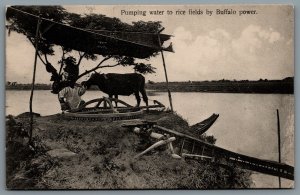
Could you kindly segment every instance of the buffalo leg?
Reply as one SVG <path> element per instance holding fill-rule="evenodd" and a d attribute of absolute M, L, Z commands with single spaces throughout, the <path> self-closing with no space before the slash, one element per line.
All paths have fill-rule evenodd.
<path fill-rule="evenodd" d="M 113 96 L 117 99 L 118 99 L 118 95 L 116 94 Z M 117 108 L 117 101 L 115 101 L 115 104 Z"/>
<path fill-rule="evenodd" d="M 118 96 L 119 95 L 115 95 L 109 94 L 109 98 L 111 98 L 115 97 L 117 100 Z M 115 104 L 117 108 L 117 102 L 115 100 Z"/>
<path fill-rule="evenodd" d="M 148 98 L 145 90 L 144 87 L 141 91 L 142 97 L 143 97 L 143 101 L 144 101 L 147 107 L 147 112 L 149 110 L 148 105 Z"/>
<path fill-rule="evenodd" d="M 136 108 L 137 107 L 141 106 L 140 105 L 141 97 L 140 99 L 139 92 L 135 92 L 135 95 L 137 102 Z"/>
<path fill-rule="evenodd" d="M 109 94 L 109 98 L 112 98 L 114 96 L 111 94 Z M 107 107 L 107 103 L 105 101 L 105 109 Z"/>

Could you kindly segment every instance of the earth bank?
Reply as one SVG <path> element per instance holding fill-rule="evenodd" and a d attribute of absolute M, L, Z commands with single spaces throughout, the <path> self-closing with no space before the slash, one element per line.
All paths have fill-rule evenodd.
<path fill-rule="evenodd" d="M 35 120 L 32 145 L 28 145 L 28 138 L 29 120 L 28 115 L 23 114 L 16 117 L 8 116 L 6 122 L 7 134 L 6 145 L 7 189 L 209 189 L 248 188 L 252 184 L 249 171 L 242 170 L 233 166 L 223 167 L 210 162 L 176 159 L 172 158 L 165 146 L 159 148 L 137 159 L 132 158 L 155 142 L 120 126 L 125 122 L 123 121 L 81 121 L 64 119 L 61 115 L 43 116 L 36 115 Z M 178 115 L 166 112 L 156 113 L 144 114 L 142 120 L 156 121 L 159 125 L 198 137 L 191 130 L 186 121 Z M 199 137 L 213 143 L 217 141 L 212 136 L 203 136 Z"/>

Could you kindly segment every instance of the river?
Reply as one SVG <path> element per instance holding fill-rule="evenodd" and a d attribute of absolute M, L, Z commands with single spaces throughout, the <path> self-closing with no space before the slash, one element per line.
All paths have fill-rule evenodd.
<path fill-rule="evenodd" d="M 278 94 L 248 94 L 226 93 L 208 93 L 190 92 L 186 93 L 178 92 L 172 94 L 174 110 L 192 125 L 203 120 L 208 117 L 213 113 L 218 113 L 220 116 L 214 125 L 209 129 L 207 133 L 215 136 L 217 139 L 216 145 L 232 151 L 260 158 L 278 161 L 277 128 L 277 122 L 276 109 L 279 109 L 281 126 L 282 150 L 282 162 L 289 164 L 294 166 L 294 95 Z M 44 115 L 50 115 L 60 112 L 60 107 L 57 99 L 57 95 L 52 94 L 47 90 L 38 90 L 34 92 L 33 105 L 33 111 Z M 6 93 L 6 115 L 10 114 L 15 115 L 25 112 L 29 110 L 29 101 L 30 91 L 7 90 Z M 256 173 L 252 175 L 254 182 L 253 187 L 262 188 L 269 188 L 278 187 L 278 178 L 276 177 Z M 157 100 L 168 106 L 169 105 L 167 93 L 160 92 L 158 93 L 148 92 L 149 100 Z M 85 101 L 104 96 L 104 94 L 98 91 L 89 91 L 82 97 Z M 135 100 L 134 96 L 121 96 L 120 99 L 130 104 L 135 105 Z M 289 187 L 293 186 L 293 182 L 288 180 L 282 179 L 282 187 Z"/>

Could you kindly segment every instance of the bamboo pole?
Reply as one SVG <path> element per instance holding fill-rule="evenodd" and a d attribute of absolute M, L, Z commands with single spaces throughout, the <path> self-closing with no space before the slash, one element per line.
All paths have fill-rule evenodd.
<path fill-rule="evenodd" d="M 279 163 L 281 163 L 281 142 L 280 127 L 280 122 L 279 111 L 277 108 L 277 121 L 278 137 L 278 156 L 279 160 L 278 158 Z M 281 178 L 279 175 L 278 179 L 279 183 L 279 188 L 281 188 Z"/>
<path fill-rule="evenodd" d="M 35 40 L 35 57 L 34 61 L 33 76 L 32 80 L 31 91 L 29 103 L 30 113 L 30 127 L 29 138 L 29 142 L 30 144 L 32 140 L 33 124 L 33 116 L 32 107 L 33 95 L 35 84 L 36 67 L 38 54 L 38 48 L 39 34 L 39 30 L 41 22 L 41 18 L 39 17 L 37 24 Z"/>
<path fill-rule="evenodd" d="M 171 93 L 169 89 L 168 75 L 167 74 L 166 65 L 164 57 L 163 51 L 161 47 L 160 31 L 161 33 L 164 29 L 165 28 L 161 29 L 158 33 L 158 40 L 160 48 L 160 50 L 162 58 L 164 70 L 165 75 L 166 83 L 168 94 L 169 100 L 171 111 L 172 112 L 173 112 L 173 108 L 172 101 Z"/>

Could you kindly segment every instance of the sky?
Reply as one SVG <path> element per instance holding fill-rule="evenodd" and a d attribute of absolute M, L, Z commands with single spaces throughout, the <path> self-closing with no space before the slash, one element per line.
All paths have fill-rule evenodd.
<path fill-rule="evenodd" d="M 162 33 L 174 35 L 170 40 L 176 53 L 164 52 L 169 81 L 195 81 L 229 79 L 243 80 L 274 79 L 282 79 L 286 77 L 294 76 L 294 18 L 293 7 L 289 6 L 271 5 L 206 5 L 152 6 L 142 5 L 136 6 L 116 5 L 74 6 L 63 6 L 67 11 L 81 14 L 96 13 L 119 18 L 124 22 L 130 23 L 138 20 L 149 21 L 161 21 L 165 29 Z M 34 48 L 24 36 L 13 32 L 9 36 L 6 32 L 6 80 L 22 83 L 31 83 L 34 57 Z M 165 80 L 161 54 L 147 61 L 141 59 L 141 62 L 149 63 L 156 68 L 156 73 L 145 75 L 146 79 L 157 82 Z M 42 63 L 38 61 L 36 83 L 50 83 L 50 75 L 46 71 Z M 104 73 L 114 72 L 121 73 L 133 72 L 132 68 L 114 67 L 100 71 Z M 58 68 L 57 63 L 61 56 L 61 52 L 57 46 L 56 55 L 49 58 L 50 62 Z M 84 60 L 80 68 L 81 71 L 91 68 L 98 62 Z M 149 11 L 164 11 L 163 15 L 150 15 Z M 239 15 L 240 11 L 251 10 L 255 14 Z M 201 15 L 190 15 L 188 11 L 204 11 Z M 217 14 L 217 10 L 227 13 L 236 10 L 236 14 Z M 146 12 L 146 15 L 132 15 L 134 11 Z M 172 10 L 172 15 L 166 12 Z M 213 11 L 209 16 L 207 11 Z"/>

